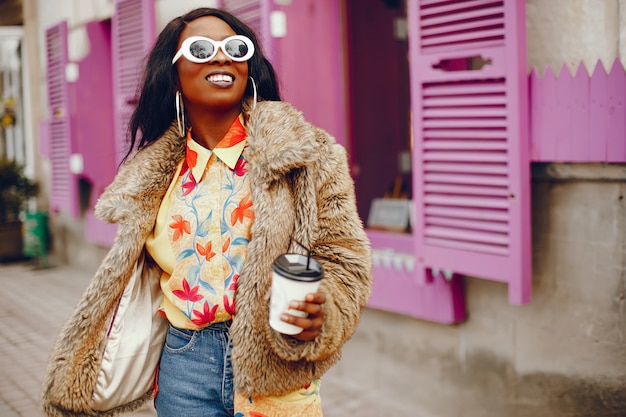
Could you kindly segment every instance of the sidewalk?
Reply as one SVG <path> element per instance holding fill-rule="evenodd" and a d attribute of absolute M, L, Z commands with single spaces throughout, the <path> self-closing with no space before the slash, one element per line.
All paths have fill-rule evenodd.
<path fill-rule="evenodd" d="M 0 264 L 0 281 L 2 288 L 2 302 L 0 302 L 0 417 L 44 417 L 39 405 L 42 378 L 47 362 L 48 356 L 58 332 L 65 320 L 72 312 L 91 276 L 91 272 L 67 268 L 34 269 L 31 264 L 23 263 Z M 147 417 L 157 415 L 151 410 L 146 409 L 134 415 Z"/>
<path fill-rule="evenodd" d="M 44 417 L 39 407 L 39 400 L 42 377 L 52 345 L 60 328 L 67 317 L 71 314 L 83 291 L 88 284 L 93 272 L 64 266 L 38 269 L 26 263 L 0 264 L 0 282 L 2 286 L 0 308 L 0 417 Z M 325 413 L 325 417 L 344 417 L 357 414 L 363 417 L 372 417 L 386 414 L 381 410 L 377 410 L 361 396 L 368 395 L 353 382 L 345 381 L 331 370 L 325 378 L 322 387 L 322 395 Z M 143 417 L 156 416 L 150 405 L 133 415 Z"/>

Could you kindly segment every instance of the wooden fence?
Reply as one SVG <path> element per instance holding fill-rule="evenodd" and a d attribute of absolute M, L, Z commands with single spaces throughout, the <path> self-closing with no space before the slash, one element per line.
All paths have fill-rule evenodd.
<path fill-rule="evenodd" d="M 536 69 L 532 70 L 529 77 L 531 160 L 535 162 L 626 162 L 626 71 L 619 60 L 615 60 L 608 74 L 600 61 L 590 76 L 582 63 L 573 76 L 564 65 L 557 75 L 549 67 L 543 75 L 539 75 Z"/>

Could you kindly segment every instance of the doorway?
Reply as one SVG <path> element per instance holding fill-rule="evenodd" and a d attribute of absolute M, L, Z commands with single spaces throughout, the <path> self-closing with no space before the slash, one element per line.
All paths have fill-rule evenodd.
<path fill-rule="evenodd" d="M 346 4 L 349 88 L 349 95 L 352 169 L 356 184 L 357 204 L 361 218 L 367 222 L 371 205 L 374 199 L 386 197 L 412 199 L 410 104 L 408 33 L 405 0 L 348 0 Z"/>

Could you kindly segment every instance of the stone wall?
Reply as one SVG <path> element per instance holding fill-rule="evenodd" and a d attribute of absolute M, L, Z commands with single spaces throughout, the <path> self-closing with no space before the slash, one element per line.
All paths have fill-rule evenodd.
<path fill-rule="evenodd" d="M 536 67 L 542 73 L 549 64 L 557 73 L 564 63 L 573 74 L 582 61 L 590 74 L 599 60 L 608 71 L 616 57 L 626 66 L 626 0 L 526 0 L 527 16 L 528 60 L 529 67 Z"/>

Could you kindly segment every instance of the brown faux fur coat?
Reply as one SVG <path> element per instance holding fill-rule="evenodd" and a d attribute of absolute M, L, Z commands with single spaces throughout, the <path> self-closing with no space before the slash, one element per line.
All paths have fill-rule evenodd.
<path fill-rule="evenodd" d="M 236 389 L 246 395 L 280 395 L 298 389 L 322 375 L 339 360 L 342 345 L 353 335 L 371 288 L 371 254 L 368 240 L 356 210 L 354 186 L 348 171 L 346 152 L 326 132 L 306 122 L 298 111 L 285 102 L 260 102 L 253 111 L 247 113 L 248 148 L 246 152 L 255 216 L 246 262 L 238 281 L 236 314 L 231 327 L 233 346 L 232 356 Z M 103 261 L 73 314 L 61 330 L 51 355 L 43 386 L 43 408 L 49 416 L 113 415 L 137 408 L 150 397 L 150 392 L 129 404 L 105 414 L 92 411 L 91 402 L 104 340 L 110 319 L 155 223 L 161 201 L 185 152 L 184 142 L 172 127 L 160 139 L 138 152 L 122 166 L 113 183 L 105 190 L 96 207 L 96 215 L 105 221 L 119 224 L 115 242 Z M 323 265 L 326 275 L 319 288 L 326 296 L 324 324 L 318 337 L 311 342 L 302 342 L 280 334 L 269 327 L 269 299 L 272 262 L 278 255 L 297 248 L 289 245 L 292 238 L 311 248 L 316 259 Z"/>

